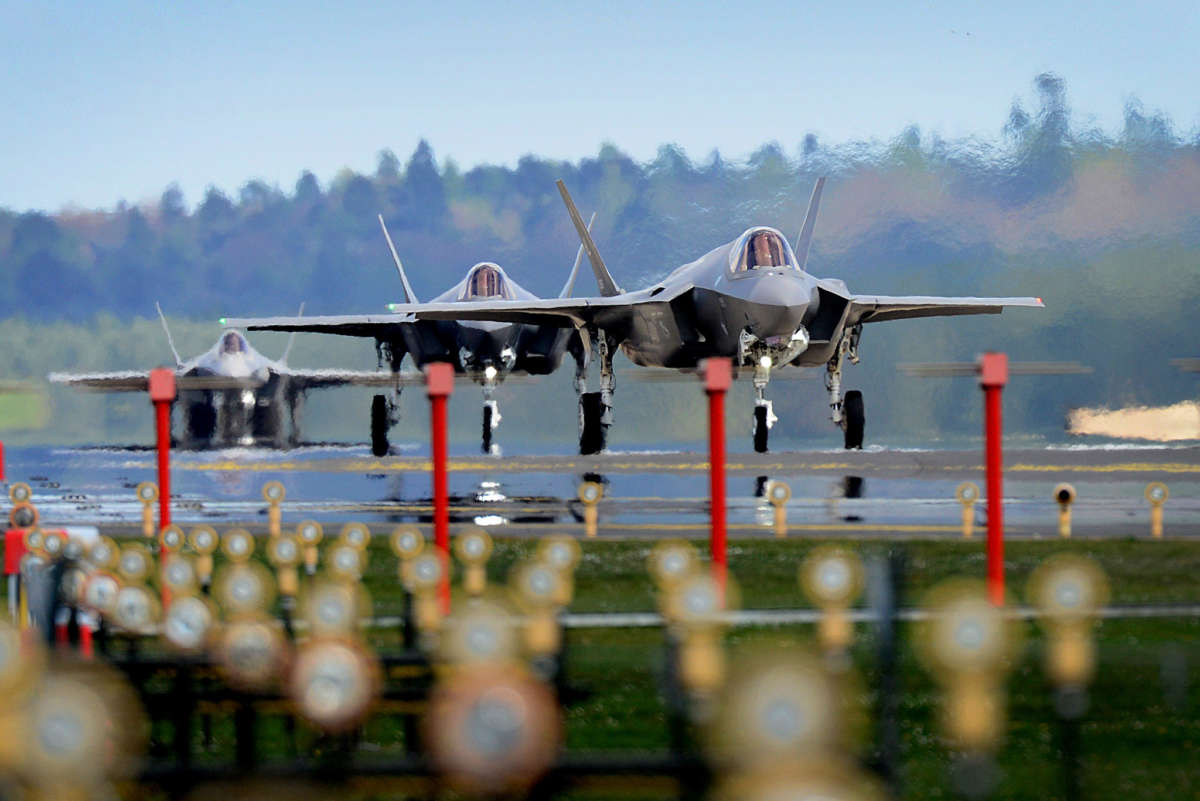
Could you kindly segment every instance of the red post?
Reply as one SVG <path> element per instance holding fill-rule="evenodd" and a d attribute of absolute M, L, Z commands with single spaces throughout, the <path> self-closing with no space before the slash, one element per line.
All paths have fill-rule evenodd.
<path fill-rule="evenodd" d="M 442 564 L 442 576 L 437 590 L 443 616 L 450 613 L 450 574 L 447 464 L 448 460 L 447 427 L 447 400 L 453 389 L 454 369 L 450 363 L 433 363 L 425 367 L 426 387 L 431 403 L 431 451 L 433 470 L 433 484 L 434 532 L 435 546 Z"/>
<path fill-rule="evenodd" d="M 980 381 L 985 397 L 985 456 L 988 530 L 987 539 L 987 582 L 989 598 L 993 605 L 1003 606 L 1005 593 L 1003 523 L 1003 480 L 1001 394 L 1008 377 L 1008 361 L 1005 353 L 984 353 L 980 363 Z"/>
<path fill-rule="evenodd" d="M 727 574 L 725 456 L 724 397 L 732 382 L 732 366 L 729 358 L 711 358 L 704 361 L 705 390 L 709 400 L 710 493 L 710 515 L 711 519 L 710 552 L 714 577 L 723 592 Z"/>
<path fill-rule="evenodd" d="M 156 411 L 156 432 L 159 503 L 159 533 L 170 524 L 170 436 L 170 407 L 176 396 L 176 385 L 174 371 L 168 368 L 156 368 L 149 373 L 149 394 Z M 162 603 L 164 608 L 170 604 L 170 597 L 164 585 L 162 592 Z M 160 546 L 160 566 L 165 564 L 167 553 L 165 546 Z"/>

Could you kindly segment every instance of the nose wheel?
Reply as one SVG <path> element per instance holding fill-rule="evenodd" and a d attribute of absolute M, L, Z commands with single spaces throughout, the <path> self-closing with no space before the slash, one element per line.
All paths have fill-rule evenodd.
<path fill-rule="evenodd" d="M 486 400 L 483 405 L 482 424 L 482 452 L 486 454 L 492 454 L 495 448 L 498 455 L 498 447 L 493 441 L 493 431 L 499 425 L 501 418 L 496 400 Z"/>

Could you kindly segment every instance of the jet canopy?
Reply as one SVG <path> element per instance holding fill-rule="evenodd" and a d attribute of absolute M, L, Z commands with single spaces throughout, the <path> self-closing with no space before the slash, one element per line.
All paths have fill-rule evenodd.
<path fill-rule="evenodd" d="M 735 273 L 744 273 L 752 270 L 767 269 L 798 269 L 796 258 L 788 241 L 778 230 L 768 227 L 757 227 L 748 230 L 741 235 L 730 252 L 730 270 Z"/>
<path fill-rule="evenodd" d="M 513 299 L 513 295 L 502 270 L 496 264 L 484 262 L 472 267 L 465 280 L 460 300 L 489 299 Z"/>
<path fill-rule="evenodd" d="M 247 353 L 249 346 L 245 338 L 240 332 L 234 331 L 227 331 L 222 336 L 219 346 L 219 351 L 224 354 Z"/>

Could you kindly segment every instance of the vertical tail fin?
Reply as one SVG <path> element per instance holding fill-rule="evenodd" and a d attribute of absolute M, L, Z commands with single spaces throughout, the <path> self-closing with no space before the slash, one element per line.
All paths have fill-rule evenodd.
<path fill-rule="evenodd" d="M 292 331 L 290 335 L 284 351 L 279 360 L 281 364 L 286 365 L 291 350 L 293 346 L 297 331 Z M 306 303 L 302 302 L 297 313 L 297 317 L 302 317 Z"/>
<path fill-rule="evenodd" d="M 577 251 L 577 255 L 567 281 L 559 295 L 560 298 L 564 298 L 571 297 L 585 249 L 582 243 Z M 593 212 L 587 225 L 589 233 L 597 214 Z"/>
<path fill-rule="evenodd" d="M 806 216 L 796 243 L 795 252 L 798 262 L 798 266 L 801 270 L 805 269 L 810 248 L 817 215 L 819 210 L 820 200 L 826 177 L 822 176 L 818 178 L 814 186 Z"/>
<path fill-rule="evenodd" d="M 379 214 L 378 219 L 399 275 L 405 295 L 404 303 L 420 303 L 410 285 L 404 270 L 402 264 L 381 214 Z"/>
<path fill-rule="evenodd" d="M 567 208 L 570 216 L 588 256 L 602 296 L 608 297 L 623 293 L 610 274 L 592 238 L 568 192 L 563 181 L 559 180 L 556 184 Z"/>
<path fill-rule="evenodd" d="M 182 361 L 176 348 L 165 317 L 157 300 L 155 305 L 161 324 L 163 328 L 170 348 L 174 357 L 177 367 L 182 365 Z"/>

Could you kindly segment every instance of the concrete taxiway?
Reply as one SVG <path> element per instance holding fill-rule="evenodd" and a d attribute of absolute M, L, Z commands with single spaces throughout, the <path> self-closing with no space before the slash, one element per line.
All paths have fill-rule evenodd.
<path fill-rule="evenodd" d="M 774 511 L 762 494 L 768 481 L 784 481 L 793 491 L 787 506 L 788 536 L 855 538 L 961 538 L 962 509 L 953 493 L 964 480 L 984 485 L 979 451 L 869 449 L 861 452 L 819 451 L 762 454 L 734 453 L 728 457 L 728 524 L 732 537 L 773 537 Z M 537 536 L 555 532 L 584 535 L 583 510 L 576 493 L 581 480 L 602 482 L 606 495 L 599 505 L 600 538 L 701 537 L 708 532 L 707 458 L 695 452 L 612 452 L 594 457 L 540 455 L 488 458 L 469 454 L 450 460 L 451 522 L 485 525 L 500 536 Z M 259 531 L 266 520 L 260 486 L 270 480 L 282 480 L 287 490 L 282 516 L 285 526 L 311 518 L 331 527 L 354 519 L 381 527 L 400 522 L 429 522 L 432 516 L 428 459 L 422 456 L 370 457 L 364 446 L 287 452 L 249 451 L 179 454 L 173 458 L 172 517 L 179 524 L 243 525 Z M 1143 494 L 1147 482 L 1164 481 L 1172 492 L 1164 510 L 1165 535 L 1170 538 L 1200 538 L 1200 447 L 1102 448 L 1049 448 L 1010 449 L 1005 455 L 1005 534 L 1018 539 L 1058 537 L 1058 505 L 1051 496 L 1056 483 L 1071 482 L 1079 496 L 1072 509 L 1072 535 L 1078 537 L 1149 537 L 1149 506 Z M 115 534 L 138 529 L 142 509 L 131 491 L 138 481 L 154 479 L 154 460 L 146 453 L 28 449 L 10 455 L 10 480 L 29 480 L 46 524 L 96 524 Z M 982 501 L 974 507 L 975 536 L 982 536 L 987 512 Z"/>

